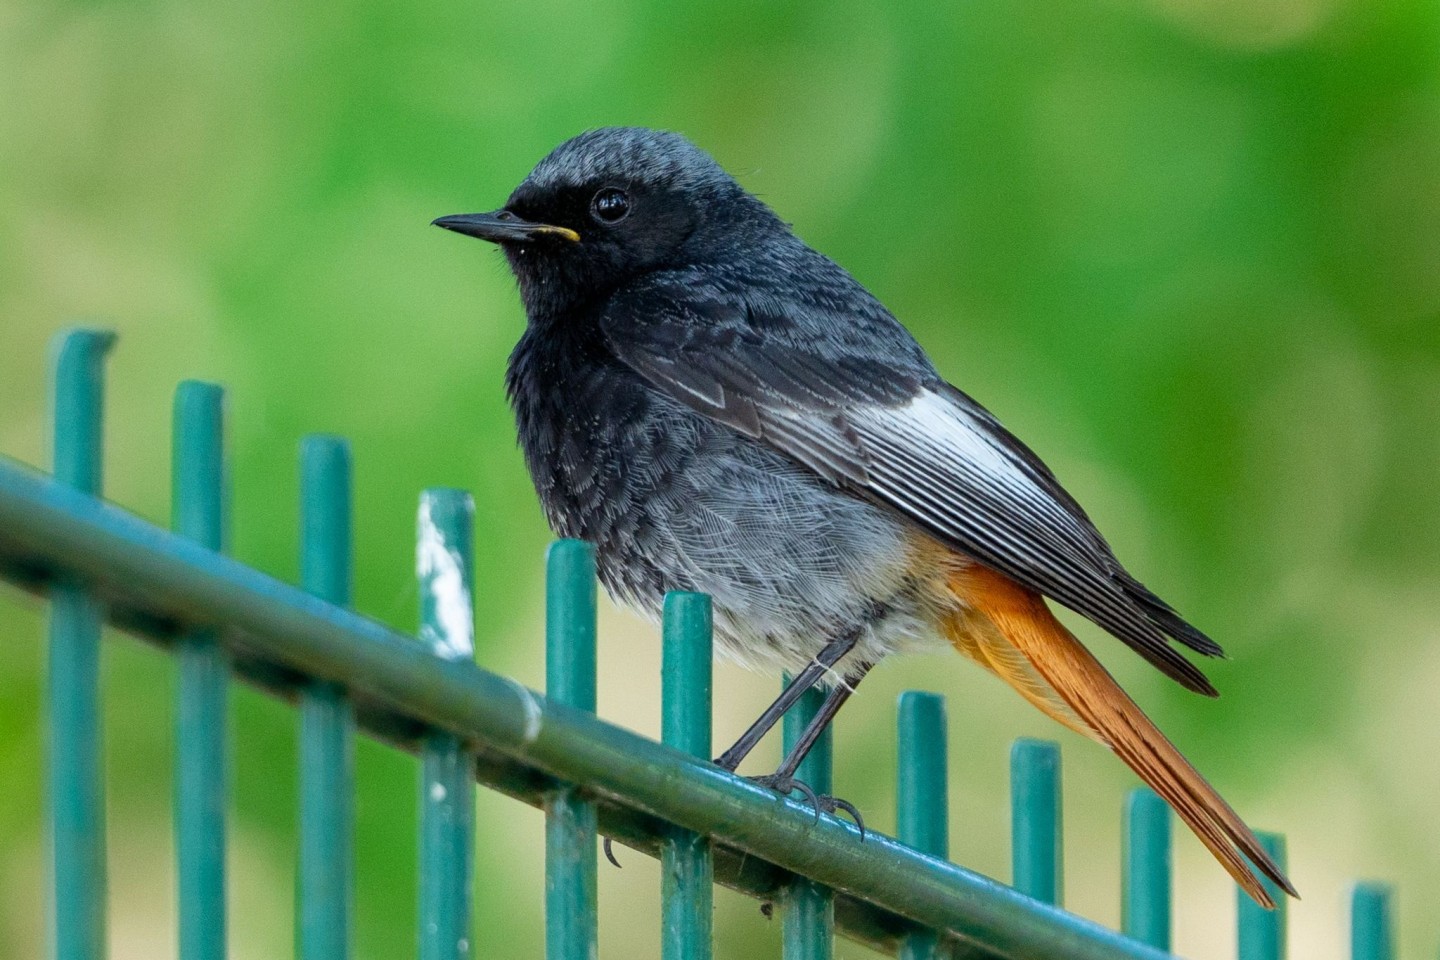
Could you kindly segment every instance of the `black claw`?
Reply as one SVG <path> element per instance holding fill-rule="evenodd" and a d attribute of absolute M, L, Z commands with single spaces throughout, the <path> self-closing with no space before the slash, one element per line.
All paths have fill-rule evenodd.
<path fill-rule="evenodd" d="M 747 778 L 753 782 L 771 789 L 783 796 L 787 796 L 794 791 L 799 791 L 812 807 L 817 821 L 822 813 L 827 811 L 820 796 L 805 782 L 789 777 L 782 777 L 777 774 Z"/>
<path fill-rule="evenodd" d="M 612 847 L 612 841 L 610 837 L 604 837 L 602 847 L 605 856 L 608 861 L 617 868 L 623 868 L 614 854 Z M 863 836 L 863 826 L 862 828 L 862 838 Z"/>
<path fill-rule="evenodd" d="M 798 789 L 814 809 L 815 822 L 819 821 L 823 809 L 820 798 L 810 786 L 802 781 L 796 780 L 791 780 L 792 789 Z"/>
<path fill-rule="evenodd" d="M 768 788 L 783 795 L 787 795 L 793 787 L 787 782 L 783 782 L 775 775 L 746 777 L 745 779 L 760 786 Z"/>
<path fill-rule="evenodd" d="M 861 842 L 863 842 L 866 834 L 866 830 L 863 818 L 858 809 L 847 800 L 831 796 L 827 796 L 821 799 L 831 808 L 829 812 L 843 811 L 853 819 L 858 829 Z"/>
<path fill-rule="evenodd" d="M 747 778 L 753 782 L 771 789 L 787 797 L 792 791 L 799 791 L 814 809 L 817 822 L 822 812 L 834 815 L 839 811 L 848 815 L 854 822 L 858 830 L 862 843 L 866 835 L 866 829 L 862 815 L 856 806 L 844 799 L 828 795 L 818 795 L 808 784 L 792 777 L 781 777 L 777 774 Z"/>

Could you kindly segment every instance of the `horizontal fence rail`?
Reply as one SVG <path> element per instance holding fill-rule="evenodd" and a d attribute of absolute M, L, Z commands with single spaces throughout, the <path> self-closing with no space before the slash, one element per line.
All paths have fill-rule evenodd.
<path fill-rule="evenodd" d="M 225 703 L 231 677 L 254 685 L 297 705 L 301 728 L 297 955 L 305 960 L 342 960 L 350 954 L 354 740 L 356 730 L 419 755 L 421 960 L 460 960 L 470 955 L 475 782 L 545 810 L 547 960 L 593 960 L 597 943 L 597 835 L 610 837 L 662 861 L 661 957 L 703 960 L 711 954 L 712 883 L 721 883 L 781 909 L 785 960 L 829 960 L 835 932 L 904 958 L 1163 958 L 1171 947 L 1169 809 L 1149 790 L 1134 791 L 1125 801 L 1121 934 L 1062 910 L 1062 816 L 1059 748 L 1043 741 L 1017 740 L 1011 756 L 1014 888 L 948 863 L 945 702 L 934 694 L 907 692 L 898 705 L 897 840 L 830 816 L 714 766 L 711 756 L 711 607 L 703 594 L 671 594 L 663 615 L 662 744 L 596 718 L 596 591 L 593 551 L 578 540 L 555 543 L 547 556 L 547 697 L 474 664 L 473 502 L 463 491 L 429 490 L 419 500 L 416 564 L 422 607 L 418 640 L 349 610 L 351 572 L 350 454 L 342 439 L 312 436 L 302 444 L 301 586 L 288 585 L 225 556 L 227 499 L 222 391 L 205 383 L 181 384 L 175 406 L 174 533 L 99 500 L 104 334 L 81 330 L 62 340 L 56 353 L 54 478 L 0 457 L 0 576 L 51 600 L 50 765 L 55 955 L 63 960 L 99 960 L 105 955 L 104 816 L 97 649 L 102 621 L 171 650 L 180 661 L 175 819 L 181 956 L 215 960 L 225 957 Z M 1390 960 L 1393 935 L 1389 891 L 1364 883 L 1352 893 L 1352 957 Z M 1262 911 L 1242 896 L 1237 933 L 1240 960 L 1284 957 L 1285 913 Z M 826 733 L 796 775 L 822 794 L 830 790 L 831 744 Z M 784 718 L 787 749 L 821 703 L 812 690 Z M 1283 860 L 1283 838 L 1266 834 L 1266 848 Z"/>

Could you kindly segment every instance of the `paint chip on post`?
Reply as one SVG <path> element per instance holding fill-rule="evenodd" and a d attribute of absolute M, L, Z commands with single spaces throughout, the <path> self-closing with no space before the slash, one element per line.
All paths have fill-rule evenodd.
<path fill-rule="evenodd" d="M 471 907 L 473 878 L 475 761 L 453 732 L 433 730 L 425 738 L 422 749 L 420 838 L 419 960 L 462 960 L 466 936 L 472 922 Z M 422 492 L 417 517 L 416 564 L 421 593 L 420 641 L 439 659 L 474 662 L 473 580 L 473 500 L 467 492 L 451 489 L 433 489 Z"/>
<path fill-rule="evenodd" d="M 543 720 L 543 711 L 535 695 L 529 688 L 509 677 L 503 678 L 515 691 L 521 702 L 524 713 L 524 724 L 522 732 L 522 744 L 528 745 L 538 738 Z"/>
<path fill-rule="evenodd" d="M 444 502 L 443 491 L 427 491 L 421 502 L 418 518 L 417 559 L 417 574 L 423 585 L 423 603 L 434 610 L 434 616 L 422 619 L 421 638 L 437 655 L 453 660 L 470 659 L 474 657 L 474 630 L 471 592 L 468 586 L 465 565 L 461 552 L 451 541 L 453 526 L 447 531 L 449 517 L 436 516 L 453 510 L 454 504 Z"/>

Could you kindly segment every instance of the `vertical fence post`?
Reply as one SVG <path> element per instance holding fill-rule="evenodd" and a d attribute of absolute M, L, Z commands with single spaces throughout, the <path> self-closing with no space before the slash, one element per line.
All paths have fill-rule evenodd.
<path fill-rule="evenodd" d="M 546 960 L 592 960 L 596 956 L 598 933 L 597 905 L 596 810 L 594 803 L 582 799 L 578 788 L 566 785 L 546 797 Z M 555 542 L 547 553 L 546 640 L 547 699 L 593 713 L 596 707 L 596 595 L 594 554 L 590 545 L 574 539 Z"/>
<path fill-rule="evenodd" d="M 1150 789 L 1141 787 L 1130 791 L 1126 796 L 1123 819 L 1122 886 L 1122 932 L 1146 944 L 1167 951 L 1171 950 L 1171 823 L 1169 807 Z"/>
<path fill-rule="evenodd" d="M 833 892 L 807 878 L 797 876 L 787 883 L 783 897 L 783 960 L 830 960 L 833 950 Z M 795 778 L 806 783 L 818 794 L 829 794 L 832 788 L 832 729 L 827 729 L 817 740 L 795 774 Z M 783 720 L 784 750 L 788 753 L 819 709 L 824 699 L 824 690 L 810 689 L 786 713 Z"/>
<path fill-rule="evenodd" d="M 175 829 L 179 923 L 179 956 L 185 960 L 223 960 L 226 949 L 226 889 L 227 707 L 228 659 L 213 629 L 186 633 L 177 642 L 178 689 L 176 722 Z M 212 384 L 189 381 L 180 384 L 174 400 L 172 475 L 172 528 L 215 552 L 225 549 L 225 482 L 223 390 Z"/>
<path fill-rule="evenodd" d="M 419 960 L 463 960 L 470 952 L 471 892 L 474 840 L 474 758 L 453 734 L 432 732 L 423 743 L 420 803 Z M 420 638 L 437 655 L 449 659 L 472 660 L 474 655 L 473 579 L 473 501 L 467 492 L 438 488 L 422 493 L 417 519 L 417 571 L 421 594 Z"/>
<path fill-rule="evenodd" d="M 704 760 L 710 759 L 712 748 L 712 611 L 709 597 L 699 593 L 677 592 L 666 596 L 663 620 L 662 697 L 662 742 Z M 662 960 L 708 960 L 712 955 L 713 861 L 709 839 L 675 827 L 662 847 Z"/>
<path fill-rule="evenodd" d="M 1390 890 L 1386 885 L 1371 883 L 1360 883 L 1353 888 L 1351 902 L 1351 960 L 1393 960 L 1393 923 L 1390 904 Z"/>
<path fill-rule="evenodd" d="M 900 695 L 898 708 L 897 834 L 901 841 L 925 853 L 941 859 L 948 858 L 947 736 L 944 698 L 935 694 L 910 691 Z M 926 930 L 909 933 L 900 946 L 899 960 L 931 960 L 937 956 L 938 939 L 934 931 Z"/>
<path fill-rule="evenodd" d="M 1013 885 L 1017 890 L 1037 900 L 1059 906 L 1062 899 L 1063 870 L 1060 759 L 1058 745 L 1052 742 L 1019 737 L 1013 745 L 1011 753 L 1012 847 Z"/>
<path fill-rule="evenodd" d="M 1286 954 L 1286 897 L 1269 880 L 1262 878 L 1262 882 L 1278 905 L 1274 910 L 1266 910 L 1258 905 L 1242 890 L 1237 889 L 1238 909 L 1238 960 L 1283 960 Z M 1256 833 L 1261 845 L 1283 871 L 1286 865 L 1286 848 L 1283 836 L 1271 833 Z"/>
<path fill-rule="evenodd" d="M 99 677 L 102 609 L 81 583 L 59 582 L 51 590 L 48 679 L 50 837 L 53 848 L 52 946 L 57 960 L 99 960 L 105 955 L 105 825 Z M 98 497 L 102 481 L 104 357 L 113 342 L 113 334 L 78 329 L 61 335 L 53 344 L 53 471 L 57 482 Z"/>
<path fill-rule="evenodd" d="M 298 953 L 300 960 L 345 960 L 349 953 L 353 871 L 353 710 L 345 692 L 337 685 L 316 681 L 302 692 L 300 700 L 300 827 Z M 347 605 L 351 602 L 351 461 L 347 443 L 332 436 L 309 436 L 302 443 L 302 586 L 332 604 Z"/>

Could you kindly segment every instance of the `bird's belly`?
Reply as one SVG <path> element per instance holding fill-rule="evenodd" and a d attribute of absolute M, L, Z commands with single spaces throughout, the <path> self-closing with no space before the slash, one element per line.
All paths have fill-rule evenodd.
<path fill-rule="evenodd" d="M 657 618 L 667 590 L 690 590 L 710 594 L 714 603 L 716 645 L 721 654 L 757 669 L 794 671 L 808 663 L 828 642 L 850 632 L 858 637 L 850 661 L 875 662 L 888 653 L 908 647 L 939 645 L 926 589 L 916 580 L 914 533 L 899 519 L 869 503 L 846 494 L 768 448 L 733 434 L 716 432 L 672 463 L 665 478 L 643 482 L 649 493 L 631 499 L 628 515 L 597 539 L 600 576 L 613 596 Z"/>

